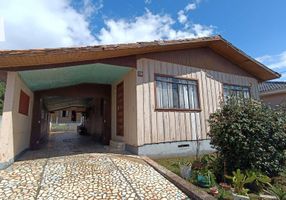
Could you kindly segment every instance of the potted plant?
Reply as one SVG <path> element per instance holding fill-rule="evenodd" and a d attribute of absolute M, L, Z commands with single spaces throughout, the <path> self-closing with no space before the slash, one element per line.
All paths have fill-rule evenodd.
<path fill-rule="evenodd" d="M 216 183 L 214 174 L 209 170 L 207 169 L 203 169 L 199 171 L 197 177 L 197 183 L 200 187 L 209 188 L 215 185 Z"/>
<path fill-rule="evenodd" d="M 269 186 L 271 179 L 266 175 L 265 175 L 258 171 L 246 171 L 246 175 L 249 177 L 254 177 L 254 181 L 246 186 L 256 193 L 261 194 L 261 193 L 265 187 L 265 186 Z"/>
<path fill-rule="evenodd" d="M 234 188 L 233 194 L 234 200 L 246 200 L 250 199 L 248 196 L 248 189 L 245 188 L 245 184 L 253 182 L 255 180 L 255 176 L 251 175 L 252 176 L 248 176 L 241 172 L 240 169 L 237 169 L 234 173 L 233 171 L 233 176 L 226 176 L 226 178 L 231 179 L 232 183 L 232 184 Z"/>

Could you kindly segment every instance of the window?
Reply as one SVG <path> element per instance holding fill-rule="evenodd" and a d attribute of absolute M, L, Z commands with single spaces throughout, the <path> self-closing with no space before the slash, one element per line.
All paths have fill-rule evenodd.
<path fill-rule="evenodd" d="M 18 112 L 20 113 L 28 116 L 29 110 L 29 104 L 30 98 L 25 92 L 21 90 L 20 93 L 19 105 L 19 109 Z"/>
<path fill-rule="evenodd" d="M 157 109 L 163 109 L 186 110 L 199 110 L 198 89 L 197 91 L 198 84 L 196 80 L 183 79 L 163 76 L 159 75 L 157 75 L 155 79 L 156 79 L 156 91 Z"/>
<path fill-rule="evenodd" d="M 239 97 L 245 99 L 250 98 L 250 88 L 248 86 L 244 86 L 232 85 L 224 84 L 223 88 L 224 90 L 224 100 L 226 101 L 228 97 L 232 96 Z"/>
<path fill-rule="evenodd" d="M 67 117 L 68 115 L 67 111 L 66 110 L 62 110 L 62 117 Z"/>

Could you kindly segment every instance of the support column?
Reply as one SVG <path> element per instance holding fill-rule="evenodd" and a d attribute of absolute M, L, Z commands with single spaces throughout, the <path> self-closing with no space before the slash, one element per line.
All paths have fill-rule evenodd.
<path fill-rule="evenodd" d="M 0 169 L 3 169 L 10 165 L 10 164 L 14 162 L 14 151 L 13 130 L 13 111 L 14 99 L 15 91 L 16 77 L 16 73 L 14 72 L 9 72 L 7 76 L 7 79 L 5 92 L 4 103 L 1 126 L 0 137 L 0 143 L 1 141 L 0 150 Z"/>
<path fill-rule="evenodd" d="M 4 104 L 2 119 L 2 125 L 0 131 L 0 169 L 4 169 L 12 163 L 14 162 L 16 156 L 20 155 L 23 151 L 29 147 L 30 136 L 31 132 L 31 121 L 32 111 L 33 97 L 33 93 L 26 85 L 19 76 L 17 72 L 8 72 L 6 86 Z M 20 97 L 22 93 L 28 96 L 29 101 L 24 104 L 28 109 L 28 113 L 21 114 L 19 110 Z"/>

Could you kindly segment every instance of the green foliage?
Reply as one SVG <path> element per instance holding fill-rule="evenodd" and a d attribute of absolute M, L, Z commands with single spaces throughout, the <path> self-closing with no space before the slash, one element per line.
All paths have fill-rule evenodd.
<path fill-rule="evenodd" d="M 240 169 L 244 170 L 251 169 L 255 169 L 263 172 L 270 176 L 276 175 L 281 171 L 282 171 L 285 160 L 284 152 L 286 148 L 286 114 L 281 110 L 274 110 L 255 100 L 237 100 L 237 98 L 229 98 L 226 104 L 222 104 L 220 109 L 211 115 L 209 120 L 210 128 L 211 145 L 218 150 L 220 158 L 217 160 L 221 161 L 221 166 L 224 166 L 224 161 L 226 164 L 226 169 L 229 174 L 236 169 Z"/>
<path fill-rule="evenodd" d="M 251 173 L 251 176 L 248 176 L 241 172 L 240 169 L 237 169 L 237 170 L 233 172 L 233 176 L 226 176 L 226 178 L 231 179 L 233 187 L 234 187 L 234 192 L 240 195 L 247 195 L 248 191 L 249 190 L 245 188 L 245 184 L 253 182 L 255 179 L 255 175 L 254 177 Z"/>
<path fill-rule="evenodd" d="M 4 100 L 5 92 L 5 85 L 6 87 L 5 82 L 0 81 L 0 115 L 2 115 L 3 111 Z"/>
<path fill-rule="evenodd" d="M 270 186 L 267 191 L 268 192 L 274 196 L 279 200 L 286 200 L 286 191 L 284 191 L 281 187 L 277 186 L 270 185 Z"/>
<path fill-rule="evenodd" d="M 246 175 L 249 177 L 255 177 L 254 181 L 248 186 L 251 190 L 251 191 L 259 193 L 262 192 L 265 187 L 270 185 L 271 181 L 271 179 L 267 176 L 258 171 L 246 171 Z"/>
<path fill-rule="evenodd" d="M 216 156 L 213 154 L 209 154 L 205 155 L 199 159 L 194 161 L 192 165 L 192 181 L 193 183 L 202 187 L 209 188 L 216 185 L 216 178 L 213 172 L 213 168 L 214 164 L 213 164 L 216 160 Z"/>
<path fill-rule="evenodd" d="M 196 182 L 199 186 L 204 187 L 210 188 L 211 187 L 216 185 L 216 180 L 215 176 L 212 171 L 205 168 L 204 169 L 198 170 L 197 169 L 196 177 L 197 181 Z"/>

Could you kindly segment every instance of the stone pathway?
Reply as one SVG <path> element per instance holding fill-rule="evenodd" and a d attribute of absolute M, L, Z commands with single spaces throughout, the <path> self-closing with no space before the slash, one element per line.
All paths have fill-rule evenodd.
<path fill-rule="evenodd" d="M 0 199 L 21 199 L 25 200 L 32 199 L 54 199 L 123 199 L 187 199 L 186 195 L 147 164 L 136 156 L 105 153 L 91 153 L 75 154 L 63 156 L 48 156 L 44 158 L 44 152 L 39 151 L 43 158 L 27 159 L 31 157 L 28 152 L 26 156 L 24 155 L 22 160 L 16 162 L 7 169 L 0 171 Z M 31 155 L 35 156 L 35 152 Z"/>

